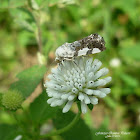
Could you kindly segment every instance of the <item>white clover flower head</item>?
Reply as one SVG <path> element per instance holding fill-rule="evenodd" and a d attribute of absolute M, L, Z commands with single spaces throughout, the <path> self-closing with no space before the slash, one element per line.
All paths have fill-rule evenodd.
<path fill-rule="evenodd" d="M 111 89 L 109 88 L 105 88 L 101 87 L 104 86 L 109 82 L 110 82 L 112 78 L 108 77 L 101 79 L 100 78 L 106 75 L 109 71 L 107 68 L 103 68 L 99 70 L 102 64 L 99 60 L 95 59 L 93 62 L 93 58 L 82 57 L 78 57 L 80 58 L 77 58 L 73 61 L 67 61 L 69 60 L 62 61 L 62 62 L 55 70 L 54 68 L 51 70 L 52 74 L 48 75 L 49 80 L 51 81 L 46 81 L 45 86 L 46 87 L 47 87 L 46 91 L 49 97 L 50 97 L 47 101 L 48 104 L 53 107 L 58 106 L 62 106 L 60 105 L 65 104 L 64 108 L 63 109 L 63 113 L 68 112 L 70 109 L 74 101 L 79 100 L 81 103 L 81 109 L 82 113 L 86 113 L 87 111 L 87 104 L 91 104 L 95 105 L 98 104 L 98 97 L 103 98 L 109 93 L 110 93 Z"/>
<path fill-rule="evenodd" d="M 115 68 L 120 66 L 121 64 L 121 62 L 119 58 L 113 58 L 112 60 L 111 58 L 110 65 L 110 66 Z"/>

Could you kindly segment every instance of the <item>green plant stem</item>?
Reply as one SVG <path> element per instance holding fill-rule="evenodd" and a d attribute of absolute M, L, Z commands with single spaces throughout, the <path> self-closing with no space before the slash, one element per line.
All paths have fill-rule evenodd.
<path fill-rule="evenodd" d="M 39 10 L 35 10 L 30 7 L 31 2 L 32 4 L 31 0 L 28 0 L 28 5 L 27 9 L 28 9 L 30 13 L 31 11 L 31 13 L 34 18 L 37 28 L 37 33 L 36 38 L 38 45 L 39 52 L 42 54 L 42 38 L 41 25 L 40 12 Z"/>
<path fill-rule="evenodd" d="M 38 16 L 36 17 L 35 15 L 36 26 L 37 24 L 37 31 L 38 29 L 37 34 L 37 39 L 39 50 L 40 53 L 42 53 L 42 36 L 40 22 L 40 17 Z"/>
<path fill-rule="evenodd" d="M 42 34 L 41 29 L 41 25 L 40 21 L 41 23 L 40 18 L 40 12 L 39 11 L 35 11 L 29 7 L 28 6 L 28 10 L 32 13 L 33 16 L 37 27 L 37 31 L 36 40 L 38 44 L 38 48 L 41 55 L 42 53 L 42 46 L 43 48 L 42 43 Z M 43 87 L 44 84 L 44 76 L 41 81 L 41 86 L 43 92 L 44 86 Z"/>
<path fill-rule="evenodd" d="M 73 127 L 78 121 L 80 117 L 81 113 L 81 111 L 79 111 L 75 117 L 72 122 L 65 127 L 61 129 L 54 131 L 44 135 L 41 135 L 40 138 L 48 138 L 48 137 L 61 134 L 67 131 Z"/>
<path fill-rule="evenodd" d="M 28 131 L 24 126 L 24 125 L 21 121 L 20 119 L 19 121 L 19 117 L 18 119 L 16 112 L 11 112 L 13 111 L 10 112 L 13 117 L 16 121 L 18 125 L 18 127 L 23 131 L 21 132 L 29 138 L 31 138 L 32 137 Z"/>

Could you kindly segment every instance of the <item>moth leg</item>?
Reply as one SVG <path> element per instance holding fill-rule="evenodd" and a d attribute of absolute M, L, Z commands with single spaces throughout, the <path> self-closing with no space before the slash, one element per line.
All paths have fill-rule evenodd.
<path fill-rule="evenodd" d="M 75 65 L 78 66 L 76 62 L 75 61 L 75 57 L 73 57 L 72 60 Z"/>

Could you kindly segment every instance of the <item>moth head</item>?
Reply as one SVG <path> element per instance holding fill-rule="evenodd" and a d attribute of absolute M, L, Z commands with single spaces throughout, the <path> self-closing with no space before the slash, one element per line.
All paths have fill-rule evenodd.
<path fill-rule="evenodd" d="M 60 57 L 56 57 L 55 59 L 56 63 L 60 63 L 63 59 Z"/>

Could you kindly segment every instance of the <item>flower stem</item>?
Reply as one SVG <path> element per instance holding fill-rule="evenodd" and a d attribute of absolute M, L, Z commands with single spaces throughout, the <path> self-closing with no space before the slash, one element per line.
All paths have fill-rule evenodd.
<path fill-rule="evenodd" d="M 35 11 L 31 8 L 29 6 L 28 9 L 32 14 L 32 15 L 34 18 L 37 28 L 37 34 L 35 35 L 36 37 L 36 39 L 38 46 L 39 53 L 42 54 L 42 46 L 43 48 L 42 43 L 42 36 L 41 25 L 40 12 L 39 11 Z M 43 92 L 44 86 L 43 87 L 44 84 L 44 76 L 41 81 L 41 86 Z"/>
<path fill-rule="evenodd" d="M 48 137 L 61 134 L 67 131 L 73 127 L 78 121 L 80 119 L 81 111 L 79 111 L 75 117 L 70 124 L 69 124 L 65 127 L 61 129 L 54 131 L 51 132 L 47 134 L 39 136 L 41 137 L 39 138 L 48 138 Z"/>
<path fill-rule="evenodd" d="M 36 39 L 38 46 L 39 51 L 42 55 L 42 36 L 41 25 L 40 12 L 39 10 L 35 11 L 37 10 L 33 10 L 28 4 L 28 7 L 27 8 L 34 18 L 36 24 L 37 30 Z M 29 3 L 31 3 L 30 0 L 29 1 Z"/>
<path fill-rule="evenodd" d="M 35 15 L 35 19 L 37 27 L 37 39 L 36 37 L 38 44 L 40 54 L 41 52 L 42 54 L 42 36 L 40 22 L 40 17 L 38 16 L 36 17 Z"/>

